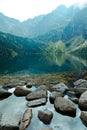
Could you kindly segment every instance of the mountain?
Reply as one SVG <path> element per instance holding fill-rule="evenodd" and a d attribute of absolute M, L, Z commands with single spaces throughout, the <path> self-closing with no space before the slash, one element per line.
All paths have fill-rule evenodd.
<path fill-rule="evenodd" d="M 19 36 L 25 36 L 26 29 L 24 28 L 26 27 L 23 27 L 22 23 L 18 20 L 11 18 L 8 17 L 1 13 L 0 14 L 0 31 L 3 32 L 13 34 Z"/>
<path fill-rule="evenodd" d="M 53 46 L 54 49 L 58 44 L 58 46 L 55 52 L 60 52 L 63 46 L 64 50 L 62 51 L 64 52 L 70 53 L 83 52 L 83 49 L 86 53 L 87 43 L 86 41 L 87 37 L 87 6 L 81 9 L 78 7 L 74 6 L 74 5 L 68 8 L 63 5 L 62 5 L 58 7 L 50 13 L 45 15 L 41 15 L 33 19 L 29 19 L 25 21 L 21 22 L 12 18 L 5 16 L 1 13 L 0 14 L 0 32 L 1 30 L 0 37 L 0 55 L 2 55 L 5 50 L 7 53 L 6 55 L 10 54 L 14 56 L 21 54 L 27 53 L 39 53 L 42 51 L 49 50 L 51 51 Z M 47 46 L 47 50 L 46 48 Z"/>
<path fill-rule="evenodd" d="M 65 41 L 72 38 L 73 37 L 82 35 L 86 40 L 87 38 L 87 21 L 86 23 L 87 19 L 87 7 L 86 7 L 82 9 L 81 9 L 74 15 L 72 19 L 64 29 L 63 32 L 62 39 Z"/>
<path fill-rule="evenodd" d="M 13 58 L 17 56 L 21 56 L 19 55 L 23 56 L 28 55 L 34 53 L 41 53 L 41 48 L 46 45 L 42 44 L 44 43 L 40 43 L 31 39 L 27 38 L 24 38 L 16 36 L 13 35 L 0 32 L 0 59 L 3 58 L 1 59 L 6 58 Z"/>
<path fill-rule="evenodd" d="M 74 14 L 79 10 L 78 8 L 74 8 L 74 6 L 72 6 L 69 8 L 68 8 L 63 5 L 62 5 L 58 7 L 50 13 L 46 15 L 42 15 L 34 18 L 35 19 L 29 19 L 23 22 L 21 22 L 12 18 L 6 17 L 8 16 L 4 16 L 1 12 L 0 15 L 0 31 L 7 33 L 10 33 L 15 35 L 24 37 L 35 38 L 35 37 L 43 35 L 48 34 L 53 31 L 57 32 L 58 35 L 62 33 L 63 30 L 71 20 Z M 61 36 L 61 34 L 59 38 L 60 40 Z"/>

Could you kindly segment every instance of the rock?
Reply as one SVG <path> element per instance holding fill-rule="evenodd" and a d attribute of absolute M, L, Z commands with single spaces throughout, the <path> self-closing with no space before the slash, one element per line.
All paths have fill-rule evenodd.
<path fill-rule="evenodd" d="M 28 95 L 31 91 L 25 88 L 21 87 L 17 87 L 14 92 L 15 95 L 18 96 L 24 96 Z"/>
<path fill-rule="evenodd" d="M 69 98 L 70 100 L 77 104 L 78 104 L 78 100 L 80 99 L 73 97 Z"/>
<path fill-rule="evenodd" d="M 17 116 L 19 117 L 5 114 L 0 114 L 0 130 L 19 130 L 19 126 L 21 119 L 19 116 Z"/>
<path fill-rule="evenodd" d="M 54 130 L 51 128 L 42 128 L 39 130 Z"/>
<path fill-rule="evenodd" d="M 75 88 L 79 88 L 77 87 L 82 88 L 87 88 L 87 80 L 81 79 L 80 79 L 74 82 L 74 84 Z"/>
<path fill-rule="evenodd" d="M 20 82 L 16 83 L 11 83 L 4 86 L 5 87 L 10 88 L 14 88 L 20 86 L 24 86 L 25 84 L 25 82 Z"/>
<path fill-rule="evenodd" d="M 87 111 L 87 91 L 86 91 L 80 96 L 79 101 L 78 103 L 81 110 L 86 111 Z"/>
<path fill-rule="evenodd" d="M 24 113 L 22 119 L 22 123 L 20 127 L 20 130 L 25 130 L 27 127 L 27 125 L 28 127 L 31 122 L 32 116 L 33 118 L 32 113 L 32 109 L 27 109 Z"/>
<path fill-rule="evenodd" d="M 54 106 L 57 112 L 61 113 L 61 114 L 73 117 L 77 116 L 76 115 L 76 109 L 73 104 L 73 102 L 68 99 L 66 99 L 62 97 L 57 97 L 54 102 Z"/>
<path fill-rule="evenodd" d="M 46 85 L 42 85 L 38 86 L 37 90 L 40 89 L 46 90 Z"/>
<path fill-rule="evenodd" d="M 81 79 L 80 79 L 76 81 L 75 80 L 74 85 L 75 87 L 73 88 L 76 88 L 79 92 L 80 93 L 82 94 L 83 92 L 87 91 L 87 80 Z"/>
<path fill-rule="evenodd" d="M 53 86 L 53 88 L 54 91 L 56 91 L 64 93 L 67 89 L 68 91 L 68 87 L 63 83 L 60 83 Z"/>
<path fill-rule="evenodd" d="M 87 112 L 82 111 L 80 117 L 80 118 L 86 127 L 87 127 Z"/>
<path fill-rule="evenodd" d="M 44 88 L 39 88 L 37 89 L 26 96 L 26 100 L 28 100 L 29 101 L 38 99 L 43 98 L 47 98 L 47 90 Z"/>
<path fill-rule="evenodd" d="M 27 105 L 29 107 L 34 107 L 38 106 L 45 105 L 47 101 L 46 98 L 40 98 L 42 99 L 33 100 L 28 102 Z"/>
<path fill-rule="evenodd" d="M 38 117 L 43 123 L 48 124 L 50 123 L 53 117 L 53 113 L 52 112 L 48 110 L 43 110 L 45 111 L 38 111 Z"/>
<path fill-rule="evenodd" d="M 3 99 L 8 97 L 12 95 L 13 94 L 3 89 L 0 89 L 0 99 Z"/>
<path fill-rule="evenodd" d="M 63 97 L 63 93 L 61 92 L 54 92 L 56 91 L 52 92 L 50 96 L 49 97 L 51 103 L 54 103 L 54 101 L 56 98 L 57 97 Z"/>
<path fill-rule="evenodd" d="M 76 93 L 74 91 L 70 91 L 70 90 L 66 92 L 67 95 L 71 97 L 76 97 Z"/>
<path fill-rule="evenodd" d="M 33 82 L 26 82 L 25 84 L 27 88 L 30 88 L 34 85 L 36 84 Z"/>

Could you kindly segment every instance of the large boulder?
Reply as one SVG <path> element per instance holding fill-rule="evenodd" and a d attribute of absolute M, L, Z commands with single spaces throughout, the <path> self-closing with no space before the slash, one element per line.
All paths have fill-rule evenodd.
<path fill-rule="evenodd" d="M 34 107 L 44 105 L 46 104 L 47 100 L 46 98 L 40 98 L 42 99 L 33 100 L 28 102 L 27 105 L 29 107 Z"/>
<path fill-rule="evenodd" d="M 76 108 L 74 106 L 73 102 L 68 99 L 66 99 L 62 97 L 57 97 L 54 102 L 54 106 L 57 112 L 61 113 L 61 114 L 73 117 L 77 116 L 76 115 Z"/>
<path fill-rule="evenodd" d="M 14 116 L 6 114 L 0 114 L 0 130 L 19 130 L 19 126 L 21 119 L 19 116 Z"/>
<path fill-rule="evenodd" d="M 54 103 L 54 101 L 56 98 L 57 97 L 63 97 L 63 93 L 61 92 L 57 92 L 53 91 L 50 95 L 49 98 L 51 103 Z"/>
<path fill-rule="evenodd" d="M 80 117 L 80 118 L 86 127 L 87 127 L 87 112 L 82 111 Z"/>
<path fill-rule="evenodd" d="M 43 110 L 45 111 L 38 111 L 38 117 L 43 123 L 48 124 L 50 123 L 53 117 L 53 113 L 52 112 L 48 110 Z"/>
<path fill-rule="evenodd" d="M 62 93 L 67 92 L 65 91 L 69 89 L 68 88 L 64 83 L 60 83 L 55 85 L 54 85 L 52 89 L 55 91 L 62 92 Z"/>
<path fill-rule="evenodd" d="M 47 98 L 47 92 L 46 88 L 42 87 L 40 88 L 39 88 L 27 95 L 26 98 L 28 101 L 34 100 L 42 98 Z"/>
<path fill-rule="evenodd" d="M 87 111 L 87 91 L 86 91 L 80 96 L 79 101 L 79 103 L 78 103 L 81 110 L 86 111 Z"/>
<path fill-rule="evenodd" d="M 32 113 L 32 109 L 27 109 L 24 113 L 22 119 L 22 124 L 21 122 L 20 130 L 25 130 L 27 127 L 31 122 L 32 117 L 33 117 Z"/>
<path fill-rule="evenodd" d="M 12 95 L 13 94 L 3 89 L 0 89 L 0 99 L 3 99 L 8 97 Z"/>
<path fill-rule="evenodd" d="M 14 92 L 15 95 L 18 96 L 24 96 L 28 95 L 31 91 L 25 88 L 21 87 L 17 87 Z"/>

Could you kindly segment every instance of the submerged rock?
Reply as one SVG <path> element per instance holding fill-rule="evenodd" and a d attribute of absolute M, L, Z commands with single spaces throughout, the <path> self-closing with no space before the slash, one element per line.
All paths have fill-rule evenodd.
<path fill-rule="evenodd" d="M 20 127 L 20 130 L 25 130 L 27 127 L 27 125 L 28 127 L 31 122 L 32 117 L 33 117 L 32 113 L 32 109 L 27 109 L 24 113 L 22 119 L 22 123 Z"/>
<path fill-rule="evenodd" d="M 31 91 L 25 88 L 21 87 L 17 87 L 14 92 L 15 95 L 18 96 L 24 96 L 28 95 Z"/>
<path fill-rule="evenodd" d="M 59 84 L 54 85 L 52 89 L 55 91 L 61 92 L 64 93 L 67 89 L 68 91 L 68 87 L 63 83 L 59 83 Z"/>
<path fill-rule="evenodd" d="M 37 89 L 26 96 L 26 99 L 29 101 L 38 99 L 43 98 L 47 98 L 47 90 L 44 88 L 39 88 Z"/>
<path fill-rule="evenodd" d="M 46 98 L 40 98 L 42 99 L 33 100 L 28 102 L 27 105 L 29 107 L 34 107 L 44 105 L 46 104 L 47 100 Z"/>
<path fill-rule="evenodd" d="M 81 110 L 86 111 L 87 111 L 87 91 L 86 91 L 80 96 L 79 101 L 79 103 L 78 103 Z"/>
<path fill-rule="evenodd" d="M 21 118 L 19 116 L 15 116 L 4 114 L 0 114 L 0 130 L 19 130 L 19 126 Z"/>
<path fill-rule="evenodd" d="M 57 111 L 62 114 L 65 115 L 73 117 L 77 116 L 76 115 L 76 109 L 73 104 L 73 102 L 68 99 L 66 99 L 62 97 L 57 97 L 54 102 L 54 106 L 56 110 Z"/>
<path fill-rule="evenodd" d="M 3 89 L 0 89 L 0 99 L 3 99 L 8 97 L 12 95 L 13 94 Z"/>
<path fill-rule="evenodd" d="M 87 112 L 82 111 L 80 117 L 80 118 L 86 127 L 87 127 Z"/>
<path fill-rule="evenodd" d="M 50 123 L 53 117 L 53 113 L 52 112 L 48 110 L 43 110 L 45 111 L 38 111 L 38 117 L 43 123 L 48 124 Z"/>

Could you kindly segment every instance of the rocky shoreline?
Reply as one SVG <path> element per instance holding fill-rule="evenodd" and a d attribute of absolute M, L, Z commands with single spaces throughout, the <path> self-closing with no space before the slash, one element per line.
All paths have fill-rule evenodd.
<path fill-rule="evenodd" d="M 48 94 L 49 92 L 46 85 L 42 85 L 35 87 L 35 84 L 32 82 L 23 83 L 15 84 L 11 84 L 3 86 L 0 89 L 0 98 L 2 101 L 7 98 L 14 94 L 15 96 L 20 97 L 25 97 L 27 103 L 26 105 L 26 109 L 24 112 L 23 116 L 19 117 L 14 117 L 15 120 L 12 120 L 10 116 L 11 121 L 10 119 L 8 122 L 6 117 L 10 115 L 5 115 L 4 113 L 0 113 L 0 130 L 26 130 L 32 122 L 33 114 L 33 108 L 40 106 L 45 106 L 48 101 L 49 100 L 51 104 L 53 104 L 55 111 L 65 116 L 68 116 L 73 118 L 76 117 L 77 109 L 74 104 L 78 104 L 78 106 L 81 111 L 81 113 L 79 117 L 84 125 L 87 127 L 87 80 L 83 79 L 79 79 L 73 83 L 74 87 L 72 89 L 70 86 L 70 88 L 63 83 L 62 82 L 57 84 L 53 85 L 50 90 L 50 94 Z M 42 122 L 45 124 L 50 124 L 52 120 L 54 115 L 52 111 L 48 109 L 44 110 L 43 111 L 42 109 L 38 111 L 37 118 Z M 53 130 L 53 128 L 39 128 L 39 130 Z"/>

